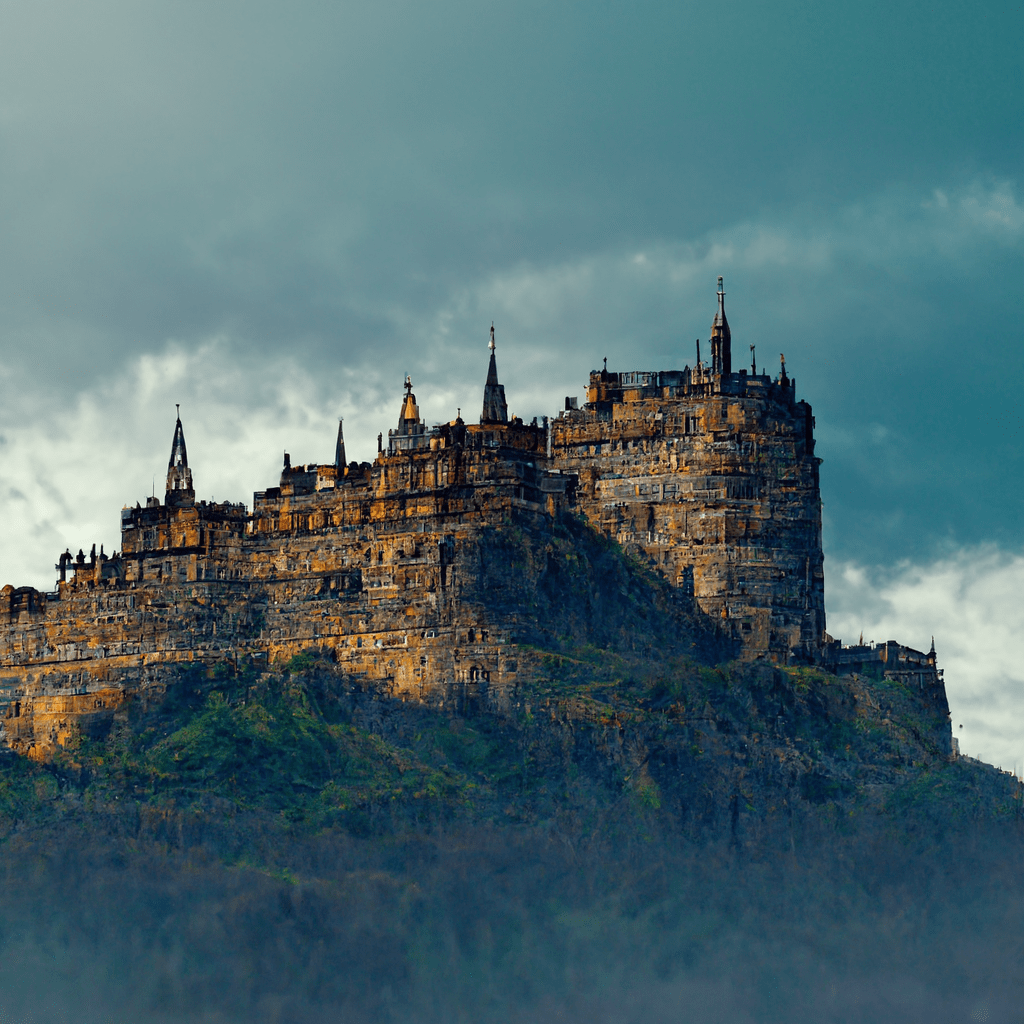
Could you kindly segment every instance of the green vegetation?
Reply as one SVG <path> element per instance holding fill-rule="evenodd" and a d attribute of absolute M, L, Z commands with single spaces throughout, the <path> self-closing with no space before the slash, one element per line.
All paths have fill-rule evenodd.
<path fill-rule="evenodd" d="M 45 767 L 7 755 L 0 764 L 0 878 L 5 896 L 0 935 L 0 1010 L 10 1019 L 174 1021 L 393 1021 L 678 1020 L 680 1004 L 715 1019 L 770 1021 L 968 1018 L 982 999 L 994 1018 L 1020 1004 L 1019 937 L 1024 932 L 1020 787 L 1000 773 L 968 761 L 950 762 L 933 739 L 942 726 L 912 690 L 884 680 L 833 678 L 815 670 L 744 664 L 702 665 L 677 646 L 656 657 L 633 643 L 573 643 L 571 629 L 553 643 L 519 644 L 521 687 L 497 701 L 458 697 L 436 707 L 387 700 L 310 653 L 273 672 L 242 663 L 181 670 L 163 694 L 139 697 L 122 709 L 107 739 L 79 739 Z"/>
<path fill-rule="evenodd" d="M 191 667 L 182 670 L 161 701 L 131 704 L 109 738 L 101 743 L 82 739 L 60 754 L 51 770 L 78 787 L 90 805 L 126 798 L 168 808 L 199 806 L 210 799 L 229 801 L 235 811 L 259 810 L 276 814 L 296 828 L 315 830 L 338 826 L 359 832 L 388 805 L 431 804 L 434 810 L 465 804 L 472 782 L 433 759 L 433 764 L 355 724 L 341 692 L 327 684 L 339 681 L 313 657 L 296 656 L 284 672 L 257 676 L 251 665 L 221 665 L 213 672 Z"/>

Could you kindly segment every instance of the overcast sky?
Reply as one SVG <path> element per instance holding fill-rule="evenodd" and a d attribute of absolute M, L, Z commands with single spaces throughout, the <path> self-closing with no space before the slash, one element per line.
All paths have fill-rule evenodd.
<path fill-rule="evenodd" d="M 825 512 L 830 627 L 837 633 L 902 628 L 904 643 L 999 653 L 1000 671 L 959 664 L 948 685 L 968 746 L 1010 767 L 1024 758 L 1024 641 L 1006 616 L 1018 615 L 1022 478 L 1020 389 L 1024 375 L 1024 93 L 1020 81 L 1024 11 L 1019 2 L 703 3 L 311 3 L 6 3 L 0 17 L 0 578 L 49 588 L 58 551 L 99 542 L 117 548 L 117 509 L 160 487 L 179 401 L 200 496 L 250 501 L 252 490 L 274 484 L 285 447 L 297 462 L 330 459 L 338 415 L 345 417 L 350 457 L 371 458 L 377 432 L 394 425 L 403 376 L 411 372 L 426 417 L 478 414 L 492 319 L 511 410 L 525 417 L 555 411 L 606 355 L 611 368 L 682 368 L 711 327 L 716 275 L 724 274 L 737 362 L 756 344 L 759 364 L 775 369 L 781 352 L 816 415 Z M 989 614 L 969 628 L 969 607 L 999 592 Z"/>

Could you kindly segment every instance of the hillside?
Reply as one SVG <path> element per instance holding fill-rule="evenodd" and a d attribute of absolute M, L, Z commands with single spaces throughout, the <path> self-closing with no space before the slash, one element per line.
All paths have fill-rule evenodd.
<path fill-rule="evenodd" d="M 13 1017 L 106 1019 L 116 1010 L 141 1021 L 496 1020 L 678 1020 L 681 1005 L 706 1020 L 874 1020 L 897 1011 L 901 1020 L 965 1019 L 980 1006 L 1000 1020 L 1020 1003 L 1022 792 L 1011 777 L 969 760 L 949 761 L 945 710 L 901 682 L 715 659 L 726 650 L 640 565 L 589 533 L 556 537 L 541 550 L 527 535 L 507 533 L 487 550 L 497 565 L 519 560 L 523 588 L 485 587 L 497 613 L 517 620 L 518 686 L 502 694 L 461 686 L 424 703 L 391 697 L 385 685 L 347 675 L 329 655 L 310 652 L 270 667 L 242 658 L 179 668 L 164 688 L 141 690 L 120 708 L 106 737 L 77 736 L 46 766 L 5 755 L 0 796 L 5 903 L 0 1008 Z"/>

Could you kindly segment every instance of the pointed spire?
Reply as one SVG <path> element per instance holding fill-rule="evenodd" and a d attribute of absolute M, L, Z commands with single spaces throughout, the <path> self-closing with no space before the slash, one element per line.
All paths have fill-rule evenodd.
<path fill-rule="evenodd" d="M 339 417 L 339 423 L 336 444 L 335 465 L 340 476 L 347 464 L 344 438 L 343 433 L 343 419 Z"/>
<path fill-rule="evenodd" d="M 180 419 L 180 405 L 176 403 L 176 422 L 172 445 L 171 453 L 168 465 L 169 470 L 177 466 L 183 466 L 187 469 L 187 453 L 181 420 Z"/>
<path fill-rule="evenodd" d="M 424 429 L 420 417 L 419 409 L 415 395 L 412 390 L 412 381 L 410 375 L 406 375 L 404 386 L 405 392 L 397 429 L 394 433 L 401 436 L 422 434 Z"/>
<path fill-rule="evenodd" d="M 496 365 L 494 325 L 492 321 L 489 344 L 490 355 L 488 372 L 484 390 L 483 407 L 480 420 L 481 424 L 494 423 L 508 423 L 507 407 L 503 385 L 499 383 Z"/>
<path fill-rule="evenodd" d="M 165 505 L 185 506 L 194 504 L 195 498 L 191 471 L 188 466 L 187 450 L 180 415 L 180 406 L 176 404 L 176 421 L 166 482 Z"/>
<path fill-rule="evenodd" d="M 412 384 L 411 375 L 406 375 L 404 387 L 406 392 L 403 400 L 403 404 L 398 427 L 398 434 L 408 434 L 414 432 L 413 427 L 419 424 L 419 411 L 415 396 L 412 390 Z"/>
<path fill-rule="evenodd" d="M 727 375 L 731 373 L 731 331 L 725 314 L 724 303 L 725 294 L 724 289 L 723 277 L 719 275 L 717 292 L 718 308 L 713 323 L 711 336 L 712 356 L 712 373 Z"/>

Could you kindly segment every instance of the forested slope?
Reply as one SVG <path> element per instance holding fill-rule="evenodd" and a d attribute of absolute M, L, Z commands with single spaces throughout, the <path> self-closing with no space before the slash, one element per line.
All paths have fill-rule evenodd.
<path fill-rule="evenodd" d="M 427 704 L 398 701 L 313 652 L 267 670 L 242 660 L 181 668 L 165 690 L 135 694 L 102 740 L 80 737 L 47 766 L 6 755 L 0 763 L 0 873 L 2 881 L 0 1008 L 10 1019 L 109 1021 L 647 1021 L 958 1020 L 1019 1020 L 1024 902 L 1020 785 L 1004 773 L 965 759 L 951 761 L 941 742 L 944 711 L 896 681 L 715 660 L 715 637 L 687 631 L 687 617 L 613 547 L 591 547 L 568 535 L 525 573 L 534 589 L 492 598 L 519 621 L 520 684 L 510 693 L 458 687 Z M 500 557 L 538 558 L 525 540 L 513 537 Z"/>

